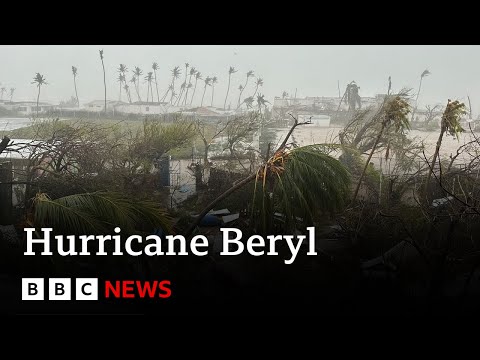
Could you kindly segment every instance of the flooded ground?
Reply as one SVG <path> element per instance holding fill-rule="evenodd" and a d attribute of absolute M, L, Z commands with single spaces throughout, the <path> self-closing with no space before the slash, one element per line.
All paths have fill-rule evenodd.
<path fill-rule="evenodd" d="M 170 164 L 171 194 L 172 202 L 172 206 L 181 202 L 196 192 L 195 181 L 192 171 L 187 168 L 192 164 L 192 159 L 171 159 Z M 308 125 L 297 127 L 289 141 L 302 146 L 319 143 L 338 143 L 338 135 L 342 128 L 338 126 L 323 127 Z M 443 139 L 441 151 L 441 157 L 448 157 L 452 154 L 456 154 L 458 147 L 472 140 L 472 135 L 468 129 L 467 131 L 459 135 L 458 141 L 455 137 L 445 135 Z M 434 131 L 430 132 L 417 130 L 410 130 L 407 135 L 412 139 L 424 140 L 425 148 L 425 153 L 429 156 L 433 155 L 438 137 L 438 131 Z M 0 118 L 0 131 L 12 130 L 31 125 L 31 119 L 21 118 Z M 290 128 L 280 128 L 270 129 L 275 135 L 275 139 L 272 144 L 272 148 L 277 148 L 288 132 Z M 387 166 L 384 161 L 382 162 L 382 154 L 375 154 L 371 162 L 377 167 L 381 167 L 384 172 L 388 172 Z M 29 155 L 24 153 L 11 153 L 0 155 L 4 159 L 25 157 Z M 258 147 L 258 136 L 254 136 L 254 140 L 251 146 Z M 469 154 L 465 154 L 464 158 L 459 157 L 458 162 L 465 161 Z M 28 140 L 16 139 L 12 139 L 18 143 L 24 142 Z M 212 151 L 210 155 L 219 155 Z M 200 157 L 201 153 L 196 155 Z"/>

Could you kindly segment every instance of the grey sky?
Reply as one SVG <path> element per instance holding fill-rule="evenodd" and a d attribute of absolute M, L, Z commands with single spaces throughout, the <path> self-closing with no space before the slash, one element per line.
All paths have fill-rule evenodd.
<path fill-rule="evenodd" d="M 103 76 L 98 50 L 103 48 L 107 80 L 107 99 L 118 100 L 117 67 L 123 62 L 131 70 L 138 65 L 146 75 L 155 60 L 159 65 L 158 77 L 160 97 L 165 91 L 171 80 L 170 70 L 177 65 L 183 70 L 180 78 L 176 83 L 177 88 L 184 80 L 184 63 L 188 62 L 199 70 L 203 76 L 217 76 L 219 81 L 215 88 L 214 105 L 223 106 L 228 78 L 228 67 L 233 66 L 239 71 L 233 75 L 228 103 L 236 104 L 238 97 L 238 85 L 244 84 L 246 71 L 251 70 L 264 79 L 264 86 L 258 90 L 271 102 L 275 96 L 280 96 L 284 90 L 293 95 L 297 87 L 297 97 L 312 96 L 338 96 L 337 81 L 339 79 L 342 93 L 347 83 L 354 79 L 360 87 L 360 96 L 372 96 L 386 91 L 388 75 L 392 77 L 394 91 L 404 87 L 410 87 L 417 91 L 420 74 L 427 68 L 432 74 L 424 79 L 419 100 L 421 105 L 441 103 L 445 104 L 448 98 L 466 101 L 466 96 L 470 95 L 475 115 L 480 112 L 480 46 L 431 46 L 406 46 L 392 45 L 386 46 L 308 45 L 265 45 L 238 46 L 224 45 L 194 46 L 154 45 L 150 46 L 122 45 L 60 45 L 4 46 L 0 47 L 0 87 L 16 88 L 14 100 L 36 100 L 36 88 L 31 82 L 37 71 L 46 77 L 48 85 L 42 88 L 41 100 L 55 102 L 69 99 L 74 93 L 71 65 L 78 67 L 77 87 L 81 103 L 96 99 L 103 99 Z M 199 81 L 194 103 L 200 103 L 204 83 Z M 251 78 L 244 96 L 253 94 L 254 86 Z M 142 99 L 145 100 L 147 88 L 142 79 Z M 210 98 L 210 87 L 205 98 Z"/>

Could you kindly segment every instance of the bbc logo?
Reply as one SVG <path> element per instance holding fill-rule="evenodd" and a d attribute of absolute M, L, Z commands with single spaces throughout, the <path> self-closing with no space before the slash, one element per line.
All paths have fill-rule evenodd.
<path fill-rule="evenodd" d="M 72 279 L 68 278 L 48 278 L 48 300 L 98 300 L 98 278 L 75 278 L 75 299 L 72 299 Z M 41 278 L 22 278 L 22 300 L 45 300 L 45 279 Z"/>

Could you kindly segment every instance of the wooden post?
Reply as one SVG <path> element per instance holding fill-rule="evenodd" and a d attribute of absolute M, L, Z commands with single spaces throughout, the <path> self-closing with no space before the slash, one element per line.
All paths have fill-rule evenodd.
<path fill-rule="evenodd" d="M 8 225 L 13 222 L 12 201 L 12 162 L 5 162 L 0 164 L 0 225 Z"/>

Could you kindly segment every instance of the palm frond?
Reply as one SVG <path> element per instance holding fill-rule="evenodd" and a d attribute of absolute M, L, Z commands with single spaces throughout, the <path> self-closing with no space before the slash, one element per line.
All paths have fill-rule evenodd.
<path fill-rule="evenodd" d="M 95 192 L 70 195 L 53 200 L 43 193 L 38 193 L 34 200 L 34 223 L 39 227 L 52 227 L 55 232 L 66 234 L 97 234 L 111 231 L 113 227 L 118 226 L 127 232 L 134 232 L 146 226 L 152 228 L 161 227 L 167 231 L 171 230 L 171 220 L 165 211 L 159 208 L 155 202 L 147 200 L 134 200 L 122 194 L 111 192 Z"/>

